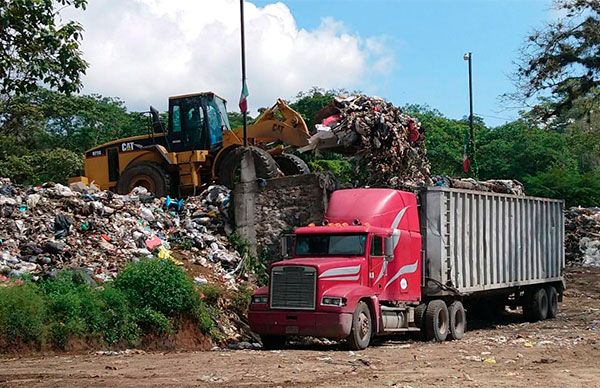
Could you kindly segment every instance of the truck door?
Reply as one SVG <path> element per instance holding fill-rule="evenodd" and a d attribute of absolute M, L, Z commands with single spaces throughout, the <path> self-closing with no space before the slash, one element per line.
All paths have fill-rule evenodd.
<path fill-rule="evenodd" d="M 384 258 L 384 254 L 383 237 L 381 236 L 373 235 L 371 239 L 370 250 L 370 255 L 369 259 L 370 265 L 369 273 L 370 285 L 375 291 L 376 295 L 382 292 L 385 284 L 387 263 Z"/>

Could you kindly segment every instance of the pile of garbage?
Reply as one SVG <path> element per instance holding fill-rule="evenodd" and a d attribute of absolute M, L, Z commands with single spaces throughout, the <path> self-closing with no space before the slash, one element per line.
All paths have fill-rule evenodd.
<path fill-rule="evenodd" d="M 232 231 L 228 214 L 230 198 L 230 191 L 222 186 L 211 186 L 199 196 L 181 200 L 156 198 L 140 186 L 127 195 L 121 195 L 76 183 L 70 187 L 51 183 L 36 187 L 16 186 L 7 179 L 0 178 L 0 274 L 11 276 L 30 274 L 34 276 L 52 273 L 64 268 L 82 268 L 98 282 L 113 279 L 121 268 L 130 261 L 154 255 L 181 263 L 172 253 L 172 246 L 183 247 L 192 254 L 187 256 L 195 263 L 210 267 L 229 281 L 233 282 L 234 274 L 240 263 L 241 259 L 238 253 L 230 249 L 227 237 Z"/>
<path fill-rule="evenodd" d="M 600 267 L 600 207 L 589 208 L 573 207 L 565 211 L 565 259 L 568 264 L 574 264 L 584 266 L 589 266 Z"/>
<path fill-rule="evenodd" d="M 525 196 L 524 186 L 518 180 L 500 180 L 498 179 L 482 181 L 478 181 L 472 178 L 453 178 L 446 176 L 436 176 L 432 178 L 435 187 L 436 186 L 454 188 L 487 192 L 492 192 Z"/>
<path fill-rule="evenodd" d="M 309 140 L 309 145 L 300 149 L 300 151 L 331 148 L 358 155 L 364 161 L 366 180 L 365 185 L 399 188 L 405 186 L 423 186 L 431 184 L 430 175 L 430 166 L 426 153 L 423 131 L 418 121 L 390 103 L 378 97 L 369 97 L 361 94 L 348 97 L 336 97 L 332 103 L 317 114 L 317 121 L 322 122 L 316 126 L 316 132 Z"/>

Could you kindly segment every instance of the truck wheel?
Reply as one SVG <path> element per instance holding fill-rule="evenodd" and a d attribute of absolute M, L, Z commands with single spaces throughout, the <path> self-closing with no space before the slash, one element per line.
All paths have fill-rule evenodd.
<path fill-rule="evenodd" d="M 224 157 L 225 159 L 220 162 L 218 171 L 219 183 L 232 189 L 240 180 L 240 171 L 242 155 L 242 150 L 240 149 L 227 153 Z M 261 148 L 250 146 L 249 148 L 253 157 L 257 178 L 270 179 L 277 177 L 278 173 L 277 164 L 271 155 Z"/>
<path fill-rule="evenodd" d="M 282 173 L 286 176 L 298 175 L 309 174 L 310 170 L 307 164 L 301 158 L 297 156 L 292 154 L 282 153 L 283 154 L 273 156 L 273 158 L 277 164 Z"/>
<path fill-rule="evenodd" d="M 372 334 L 372 320 L 369 308 L 365 302 L 360 301 L 353 315 L 352 327 L 351 332 L 348 338 L 349 345 L 352 350 L 361 350 L 367 348 L 370 342 Z"/>
<path fill-rule="evenodd" d="M 524 314 L 529 321 L 534 322 L 546 319 L 548 312 L 548 296 L 544 288 L 537 288 L 527 295 L 523 306 L 523 310 Z"/>
<path fill-rule="evenodd" d="M 411 337 L 416 340 L 425 340 L 425 330 L 424 326 L 425 318 L 425 312 L 428 304 L 422 303 L 415 308 L 414 313 L 415 327 L 419 328 L 420 331 L 412 334 Z"/>
<path fill-rule="evenodd" d="M 425 315 L 425 331 L 426 339 L 441 342 L 445 340 L 448 334 L 449 328 L 449 315 L 447 305 L 441 300 L 433 300 L 428 304 Z"/>
<path fill-rule="evenodd" d="M 266 350 L 276 350 L 281 349 L 285 347 L 286 340 L 286 336 L 265 335 L 261 335 L 260 337 L 263 345 L 263 349 Z"/>
<path fill-rule="evenodd" d="M 548 306 L 547 319 L 555 318 L 557 316 L 558 310 L 558 294 L 554 286 L 550 286 L 546 288 L 546 290 L 548 301 Z"/>
<path fill-rule="evenodd" d="M 158 198 L 164 197 L 170 194 L 171 186 L 171 181 L 169 175 L 160 164 L 151 162 L 145 162 L 126 168 L 119 178 L 117 184 L 117 194 L 128 194 L 136 187 L 140 186 L 144 187 Z"/>
<path fill-rule="evenodd" d="M 458 340 L 462 339 L 466 330 L 466 314 L 463 306 L 460 301 L 455 301 L 448 306 L 449 322 L 449 329 L 450 327 L 449 336 L 449 340 Z"/>

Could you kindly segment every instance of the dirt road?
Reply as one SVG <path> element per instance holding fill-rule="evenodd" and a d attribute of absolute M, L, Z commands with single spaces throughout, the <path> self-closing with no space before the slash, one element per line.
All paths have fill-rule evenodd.
<path fill-rule="evenodd" d="M 392 339 L 360 352 L 351 352 L 340 346 L 302 346 L 275 352 L 249 350 L 200 352 L 123 354 L 114 356 L 100 355 L 66 355 L 0 359 L 0 384 L 11 386 L 286 386 L 312 386 L 487 387 L 491 386 L 600 387 L 600 270 L 570 269 L 567 275 L 568 289 L 559 315 L 556 319 L 533 324 L 522 322 L 520 315 L 507 314 L 502 321 L 470 331 L 462 341 L 438 344 L 414 342 L 399 338 Z"/>

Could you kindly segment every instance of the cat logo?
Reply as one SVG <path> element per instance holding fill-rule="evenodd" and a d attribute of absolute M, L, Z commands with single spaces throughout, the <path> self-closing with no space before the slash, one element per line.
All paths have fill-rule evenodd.
<path fill-rule="evenodd" d="M 134 149 L 134 142 L 127 142 L 121 144 L 121 152 L 133 151 Z"/>

